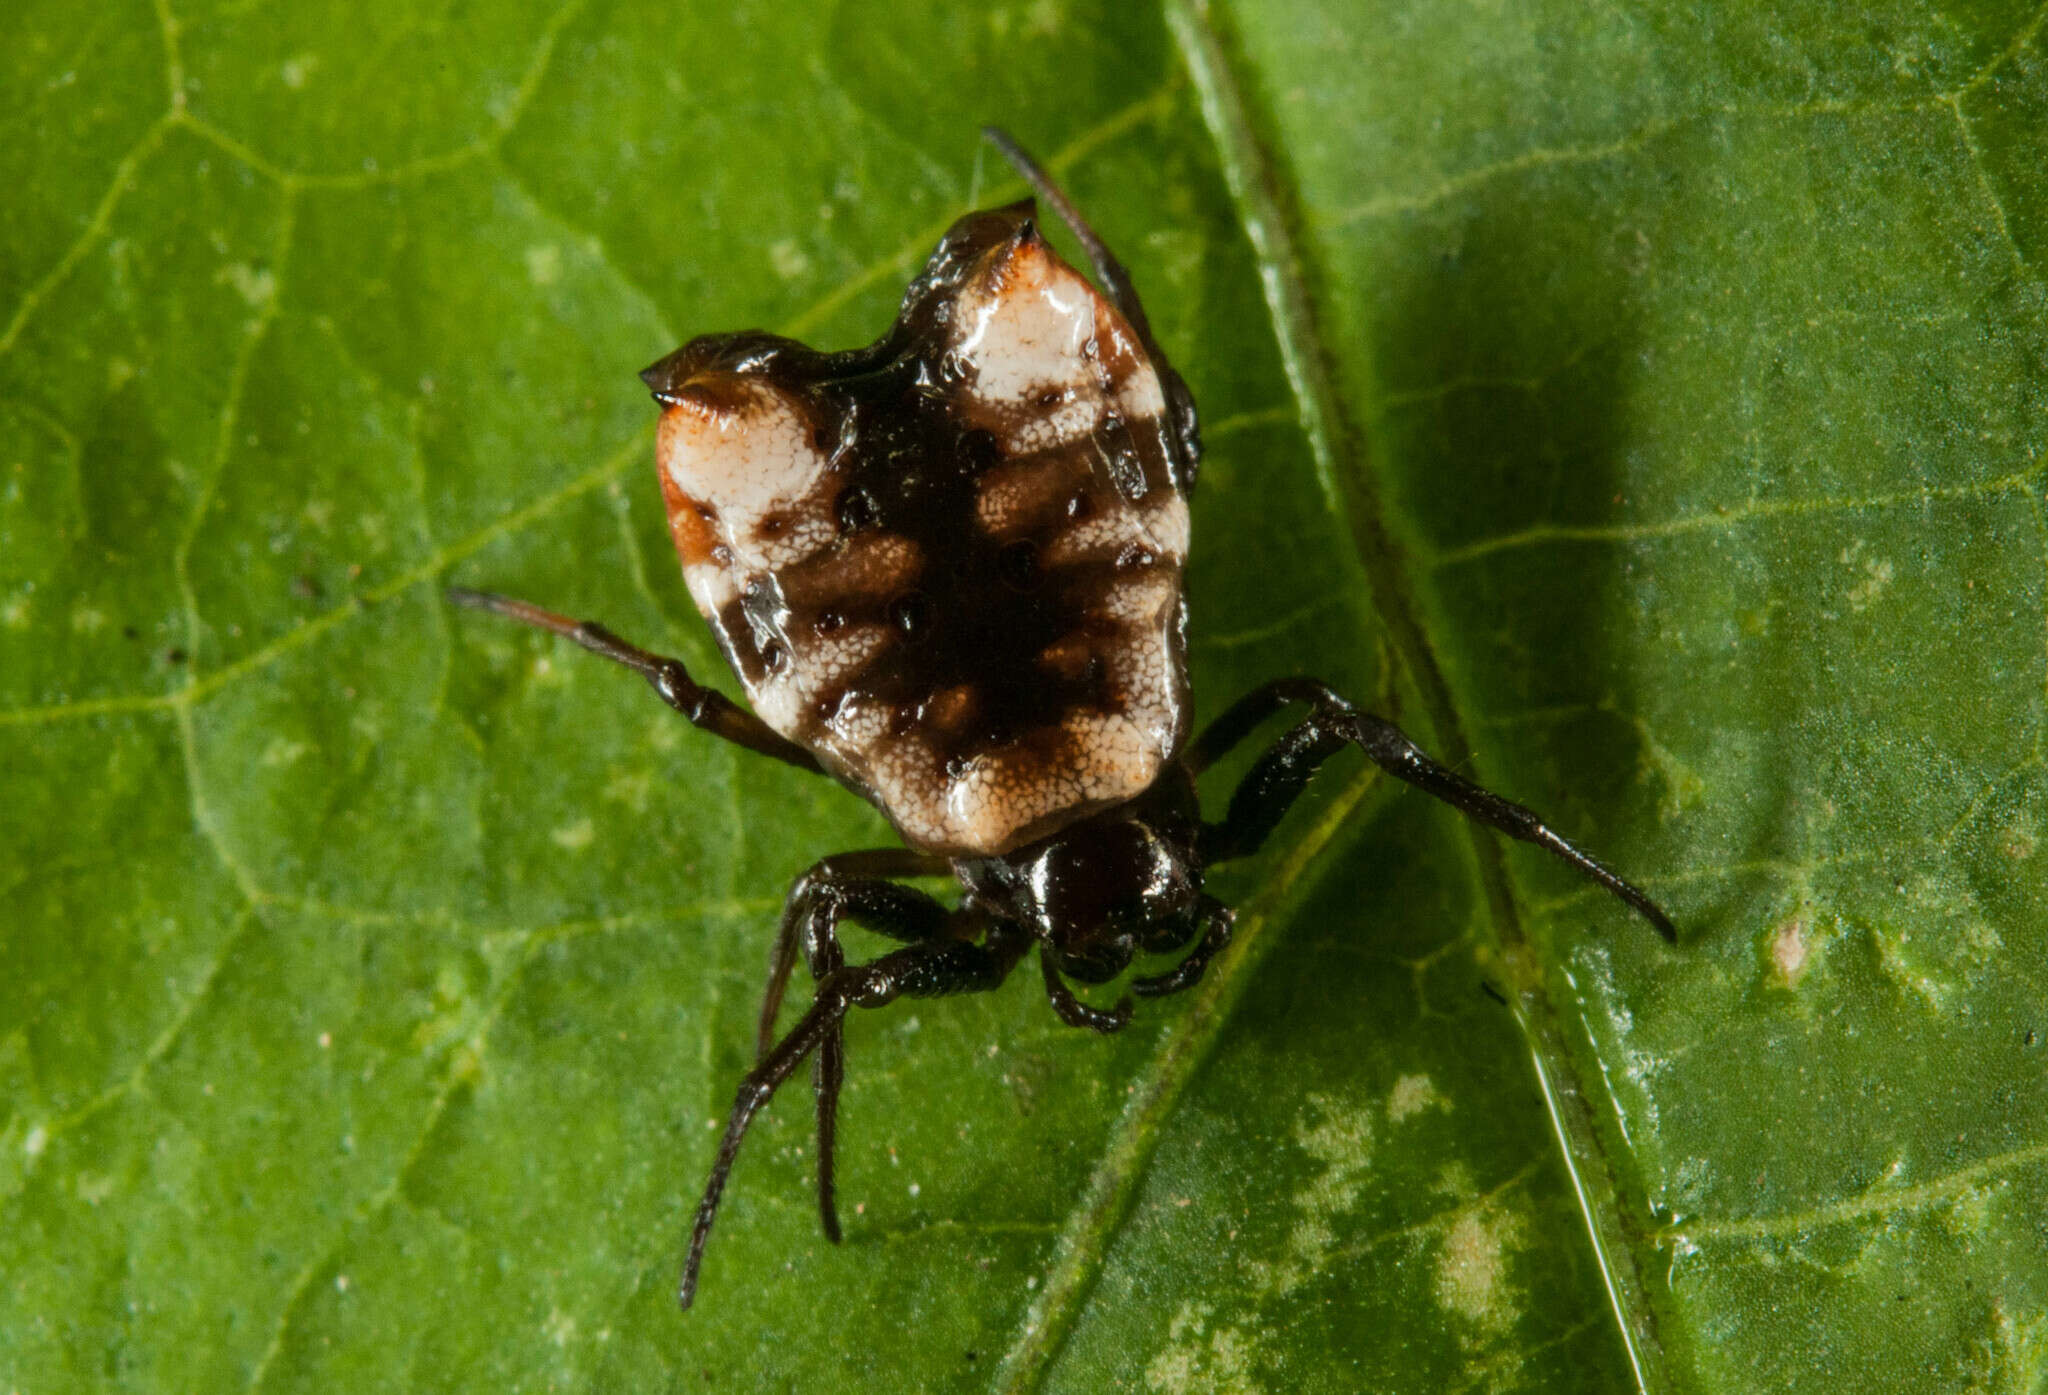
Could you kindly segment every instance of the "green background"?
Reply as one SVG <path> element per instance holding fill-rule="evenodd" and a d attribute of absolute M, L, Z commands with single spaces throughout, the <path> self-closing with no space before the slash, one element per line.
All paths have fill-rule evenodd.
<path fill-rule="evenodd" d="M 0 49 L 0 1390 L 2036 1390 L 2048 1365 L 2043 723 L 2048 657 L 2048 8 L 2018 4 L 1166 4 L 297 4 L 28 0 Z M 1268 676 L 1320 673 L 1644 881 L 1683 927 L 1677 951 L 1565 872 L 1340 759 L 1262 857 L 1216 876 L 1245 936 L 1204 985 L 1107 1041 L 1058 1027 L 1030 973 L 990 997 L 901 1005 L 853 1024 L 841 1161 L 847 1244 L 818 1237 L 804 1092 L 778 1103 L 749 1140 L 690 1315 L 671 1301 L 681 1237 L 738 1073 L 779 893 L 814 856 L 883 839 L 880 820 L 841 791 L 693 734 L 624 673 L 440 598 L 457 581 L 588 614 L 728 682 L 680 584 L 649 467 L 652 410 L 631 373 L 693 333 L 761 324 L 836 347 L 869 340 L 947 221 L 1021 190 L 974 132 L 993 119 L 1045 156 L 1128 263 L 1204 411 L 1211 451 L 1195 501 L 1192 664 L 1203 716 Z"/>

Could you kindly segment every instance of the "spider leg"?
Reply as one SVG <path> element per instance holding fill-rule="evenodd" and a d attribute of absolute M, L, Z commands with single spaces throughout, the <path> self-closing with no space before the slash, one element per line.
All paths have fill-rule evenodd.
<path fill-rule="evenodd" d="M 1184 454 L 1182 492 L 1192 487 L 1201 452 L 1197 414 L 1191 393 L 1160 350 L 1130 275 L 1047 171 L 1003 129 L 992 125 L 983 127 L 983 135 L 1006 158 L 1032 188 L 1036 196 L 1050 206 L 1086 252 L 1099 285 L 1133 329 L 1157 371 L 1175 433 Z"/>
<path fill-rule="evenodd" d="M 1315 679 L 1292 677 L 1269 681 L 1243 695 L 1199 733 L 1183 753 L 1182 763 L 1197 776 L 1249 737 L 1253 731 L 1289 704 L 1328 705 L 1337 709 L 1348 709 L 1349 704 L 1323 683 Z"/>
<path fill-rule="evenodd" d="M 1234 930 L 1235 912 L 1207 895 L 1201 897 L 1201 910 L 1206 919 L 1207 929 L 1200 943 L 1173 968 L 1164 974 L 1136 979 L 1131 985 L 1133 992 L 1141 996 L 1156 997 L 1180 992 L 1192 987 L 1201 979 L 1209 962 L 1231 942 Z"/>
<path fill-rule="evenodd" d="M 722 1195 L 750 1121 L 809 1054 L 838 1029 L 849 1009 L 882 1007 L 900 997 L 929 997 L 998 988 L 1029 944 L 1014 928 L 999 922 L 991 926 L 984 944 L 952 939 L 927 941 L 893 951 L 866 965 L 836 967 L 821 980 L 813 1003 L 794 1027 L 742 1081 L 696 1215 L 678 1292 L 680 1306 L 687 1310 L 694 1298 L 704 1250 Z"/>
<path fill-rule="evenodd" d="M 839 921 L 845 917 L 909 944 L 930 940 L 943 935 L 953 914 L 926 894 L 885 881 L 883 877 L 924 875 L 945 869 L 944 861 L 899 848 L 841 854 L 821 860 L 796 881 L 787 900 L 774 949 L 757 1031 L 757 1061 L 770 1054 L 774 1024 L 798 950 L 802 950 L 814 979 L 821 980 L 845 964 L 836 932 Z M 823 1039 L 813 1060 L 813 1082 L 817 1104 L 819 1209 L 823 1231 L 833 1244 L 841 1240 L 835 1197 L 836 1110 L 844 1075 L 844 1034 L 836 1025 Z"/>
<path fill-rule="evenodd" d="M 989 124 L 981 132 L 1067 226 L 1088 257 L 1099 284 L 1148 348 L 1153 344 L 1149 323 L 1126 269 L 1102 241 L 1050 174 L 1003 129 Z"/>
<path fill-rule="evenodd" d="M 719 692 L 694 683 L 680 660 L 651 653 L 625 641 L 595 622 L 578 622 L 525 601 L 453 586 L 446 594 L 455 604 L 500 615 L 553 633 L 639 673 L 664 701 L 701 729 L 737 745 L 814 773 L 825 773 L 810 751 L 776 733 L 755 715 L 737 706 Z"/>
<path fill-rule="evenodd" d="M 1290 678 L 1254 691 L 1219 718 L 1191 745 L 1186 760 L 1197 770 L 1246 737 L 1258 723 L 1290 701 L 1312 704 L 1310 715 L 1278 740 L 1259 759 L 1235 792 L 1223 822 L 1204 826 L 1199 843 L 1203 860 L 1212 863 L 1246 855 L 1261 846 L 1325 760 L 1348 744 L 1355 744 L 1383 770 L 1480 822 L 1552 853 L 1610 891 L 1649 922 L 1667 941 L 1676 942 L 1676 930 L 1666 913 L 1645 893 L 1547 827 L 1534 812 L 1482 788 L 1433 760 L 1391 722 L 1357 710 L 1319 681 Z"/>
<path fill-rule="evenodd" d="M 1105 1034 L 1114 1033 L 1128 1024 L 1133 1010 L 1131 999 L 1126 995 L 1113 1009 L 1106 1011 L 1092 1007 L 1078 999 L 1060 975 L 1053 961 L 1049 944 L 1041 944 L 1039 956 L 1048 997 L 1056 1014 L 1066 1026 L 1084 1028 Z"/>
<path fill-rule="evenodd" d="M 885 848 L 838 854 L 819 860 L 791 885 L 771 955 L 768 981 L 758 1020 L 757 1058 L 765 1056 L 773 1042 L 773 1028 L 799 951 L 804 953 L 816 978 L 829 970 L 816 967 L 814 940 L 831 938 L 838 921 L 844 917 L 908 944 L 929 938 L 928 913 L 943 910 L 928 896 L 878 879 L 942 875 L 947 871 L 946 861 L 903 848 Z"/>

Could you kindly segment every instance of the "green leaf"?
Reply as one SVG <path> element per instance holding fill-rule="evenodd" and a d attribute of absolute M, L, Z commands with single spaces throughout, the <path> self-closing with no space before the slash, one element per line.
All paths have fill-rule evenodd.
<path fill-rule="evenodd" d="M 250 7 L 31 0 L 0 59 L 0 1014 L 0 1384 L 9 1390 L 492 1389 L 2035 1391 L 2048 1371 L 2048 1074 L 2044 574 L 2048 545 L 2048 8 L 2018 4 L 1823 6 L 1110 5 Z M 950 218 L 1022 191 L 974 133 L 994 119 L 1045 156 L 1129 265 L 1205 413 L 1191 656 L 1203 716 L 1272 675 L 1320 674 L 1645 882 L 1682 925 L 1673 951 L 1596 890 L 1340 757 L 1262 857 L 1215 873 L 1243 935 L 1202 986 L 1106 1040 L 1058 1027 L 1029 973 L 987 996 L 901 1005 L 853 1023 L 840 1159 L 846 1244 L 818 1235 L 808 1099 L 793 1087 L 749 1138 L 688 1316 L 671 1300 L 683 1233 L 739 1073 L 780 892 L 817 855 L 887 840 L 881 820 L 842 791 L 694 734 L 626 673 L 441 599 L 451 581 L 506 591 L 605 622 L 728 683 L 680 584 L 649 467 L 651 411 L 631 373 L 693 333 L 763 324 L 837 347 L 870 339 Z"/>

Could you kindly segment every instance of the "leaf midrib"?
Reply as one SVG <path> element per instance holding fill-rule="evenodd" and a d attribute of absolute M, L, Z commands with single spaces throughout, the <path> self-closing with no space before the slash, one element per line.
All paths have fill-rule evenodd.
<path fill-rule="evenodd" d="M 1413 590 L 1390 532 L 1360 426 L 1338 393 L 1294 230 L 1304 222 L 1266 143 L 1257 136 L 1226 47 L 1204 0 L 1164 0 L 1165 19 L 1192 79 L 1208 130 L 1257 266 L 1268 314 L 1326 504 L 1345 529 L 1371 588 L 1373 605 L 1422 699 L 1440 752 L 1455 765 L 1471 766 L 1471 749 L 1449 685 L 1412 603 Z M 1086 1195 L 1061 1237 L 1053 1270 L 1023 1319 L 992 1387 L 1008 1395 L 1027 1395 L 1042 1388 L 1098 1278 L 1110 1239 L 1124 1222 L 1157 1145 L 1160 1127 L 1214 1043 L 1261 956 L 1242 941 L 1226 972 L 1213 973 L 1185 1014 L 1169 1028 L 1109 1138 Z M 1645 1389 L 1666 1387 L 1653 1317 L 1635 1270 L 1623 1219 L 1611 1202 L 1619 1193 L 1551 1003 L 1537 975 L 1524 974 L 1516 1013 L 1536 1059 L 1539 1082 L 1637 1382 Z M 1368 771 L 1355 777 L 1316 824 L 1290 841 L 1273 873 L 1272 886 L 1249 917 L 1255 944 L 1304 871 L 1354 809 L 1374 778 Z M 1526 960 L 1531 950 L 1498 841 L 1480 827 L 1466 827 L 1499 944 L 1512 958 Z M 1580 1174 L 1588 1165 L 1597 1170 L 1597 1187 L 1590 1192 Z"/>

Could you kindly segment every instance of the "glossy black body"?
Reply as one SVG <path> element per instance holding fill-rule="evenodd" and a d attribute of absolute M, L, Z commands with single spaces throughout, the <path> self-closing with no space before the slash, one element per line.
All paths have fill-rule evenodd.
<path fill-rule="evenodd" d="M 1185 766 L 1176 766 L 1140 799 L 1072 826 L 1051 837 L 998 857 L 954 860 L 952 869 L 971 904 L 1027 929 L 1065 976 L 1090 984 L 1107 982 L 1123 973 L 1137 955 L 1167 953 L 1184 947 L 1196 935 L 1203 879 L 1197 844 L 1201 817 L 1194 782 Z"/>

